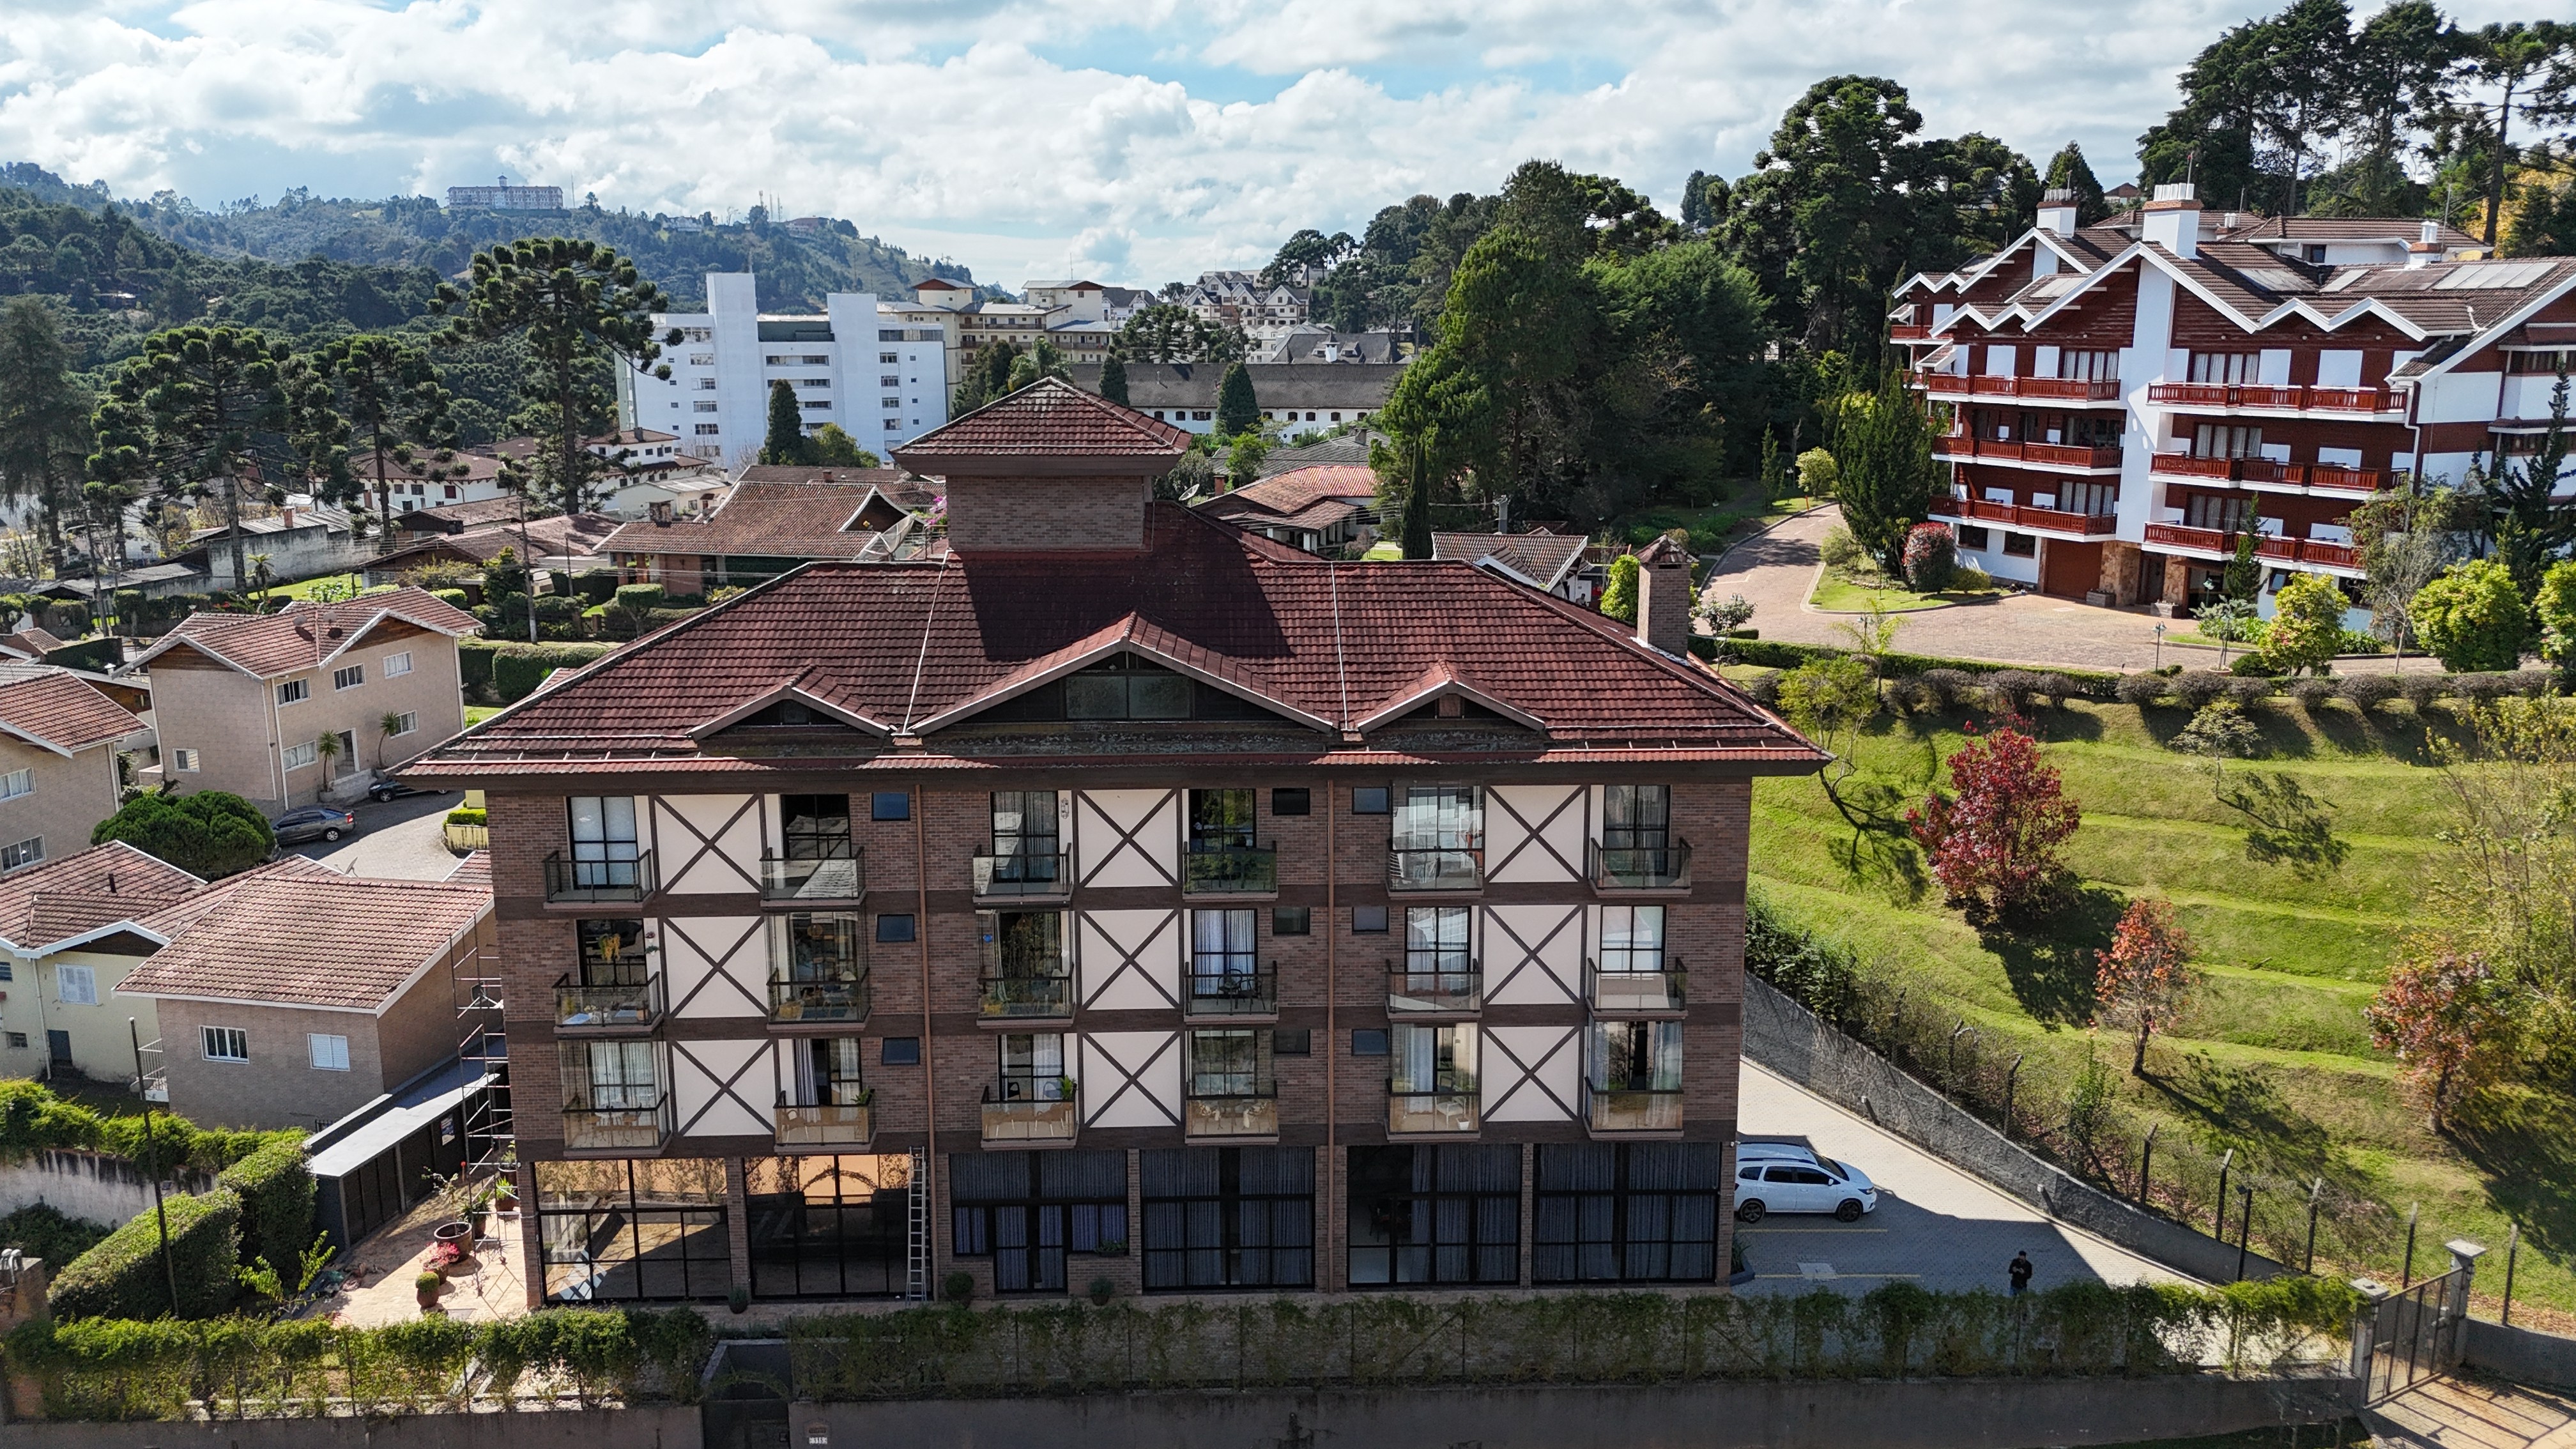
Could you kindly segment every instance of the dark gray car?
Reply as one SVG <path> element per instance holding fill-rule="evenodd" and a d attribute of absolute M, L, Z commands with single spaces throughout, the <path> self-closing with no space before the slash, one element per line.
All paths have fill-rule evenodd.
<path fill-rule="evenodd" d="M 315 840 L 334 842 L 359 830 L 353 814 L 337 807 L 316 805 L 290 810 L 271 822 L 276 841 L 281 845 L 297 844 Z"/>

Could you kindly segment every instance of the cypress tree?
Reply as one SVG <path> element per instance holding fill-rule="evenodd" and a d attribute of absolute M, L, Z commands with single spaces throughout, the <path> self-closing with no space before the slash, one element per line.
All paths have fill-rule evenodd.
<path fill-rule="evenodd" d="M 768 404 L 766 438 L 759 457 L 761 463 L 791 465 L 804 463 L 807 450 L 802 430 L 801 410 L 791 385 L 784 379 L 771 382 Z"/>
<path fill-rule="evenodd" d="M 1123 405 L 1130 405 L 1127 379 L 1122 358 L 1119 353 L 1112 351 L 1102 365 L 1098 381 L 1098 394 L 1105 399 Z"/>
<path fill-rule="evenodd" d="M 1903 539 L 1908 528 L 1928 515 L 1939 466 L 1930 449 L 1931 434 L 1921 406 L 1911 393 L 1900 370 L 1889 369 L 1873 395 L 1848 398 L 1838 412 L 1832 445 L 1839 472 L 1837 491 L 1850 532 L 1892 576 L 1901 572 Z"/>
<path fill-rule="evenodd" d="M 13 503 L 32 498 L 39 506 L 39 519 L 49 546 L 60 548 L 64 515 L 80 509 L 83 460 L 89 450 L 89 403 L 72 380 L 73 360 L 51 307 L 35 296 L 13 298 L 0 322 L 0 497 Z"/>
<path fill-rule="evenodd" d="M 1260 410 L 1247 366 L 1239 361 L 1229 365 L 1221 383 L 1216 411 L 1215 430 L 1219 436 L 1229 437 L 1257 428 L 1260 420 Z"/>
<path fill-rule="evenodd" d="M 1402 521 L 1402 552 L 1406 559 L 1430 559 L 1433 555 L 1430 487 L 1422 465 L 1422 446 L 1417 443 L 1412 482 L 1405 499 Z"/>

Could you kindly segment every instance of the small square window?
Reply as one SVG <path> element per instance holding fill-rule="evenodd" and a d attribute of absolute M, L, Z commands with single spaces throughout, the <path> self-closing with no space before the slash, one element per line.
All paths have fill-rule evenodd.
<path fill-rule="evenodd" d="M 308 1033 L 308 1048 L 311 1067 L 316 1070 L 350 1071 L 349 1041 L 346 1035 L 332 1034 Z"/>
<path fill-rule="evenodd" d="M 1311 907 L 1273 907 L 1272 935 L 1282 937 L 1302 937 L 1310 934 L 1311 922 Z"/>
<path fill-rule="evenodd" d="M 204 1058 L 209 1061 L 244 1062 L 249 1061 L 246 1033 L 242 1028 L 201 1027 L 201 1047 Z"/>
<path fill-rule="evenodd" d="M 1386 1057 L 1389 1050 L 1389 1031 L 1384 1028 L 1358 1028 L 1351 1032 L 1351 1054 L 1356 1057 Z"/>
<path fill-rule="evenodd" d="M 1272 812 L 1274 816 L 1305 816 L 1310 813 L 1311 799 L 1310 790 L 1306 788 L 1279 788 L 1273 790 L 1273 807 Z"/>
<path fill-rule="evenodd" d="M 921 1064 L 921 1040 L 917 1037 L 906 1036 L 882 1038 L 881 1063 L 890 1066 L 912 1066 Z"/>
<path fill-rule="evenodd" d="M 1311 1029 L 1278 1029 L 1273 1032 L 1273 1056 L 1311 1056 Z"/>
<path fill-rule="evenodd" d="M 1383 905 L 1359 905 L 1352 908 L 1352 930 L 1354 934 L 1385 934 L 1388 930 L 1388 908 Z"/>
<path fill-rule="evenodd" d="M 198 752 L 193 749 L 180 748 L 171 750 L 171 762 L 174 769 L 181 772 L 196 772 L 200 769 Z"/>
<path fill-rule="evenodd" d="M 356 664 L 336 669 L 334 675 L 334 690 L 346 690 L 363 685 L 365 678 L 364 664 Z"/>
<path fill-rule="evenodd" d="M 901 821 L 911 819 L 909 792 L 891 792 L 873 792 L 871 803 L 871 819 L 877 821 Z"/>
<path fill-rule="evenodd" d="M 915 917 L 910 914 L 881 914 L 876 917 L 875 940 L 881 943 L 900 943 L 911 942 L 916 939 Z"/>
<path fill-rule="evenodd" d="M 296 679 L 280 683 L 276 688 L 277 703 L 281 706 L 305 701 L 309 698 L 310 688 L 310 680 Z"/>
<path fill-rule="evenodd" d="M 9 1048 L 22 1050 L 28 1048 L 29 1042 L 27 1034 L 23 1032 L 11 1031 L 6 1034 L 6 1043 Z"/>
<path fill-rule="evenodd" d="M 1354 787 L 1352 791 L 1352 813 L 1359 815 L 1385 815 L 1390 813 L 1390 792 L 1388 787 L 1381 786 Z"/>

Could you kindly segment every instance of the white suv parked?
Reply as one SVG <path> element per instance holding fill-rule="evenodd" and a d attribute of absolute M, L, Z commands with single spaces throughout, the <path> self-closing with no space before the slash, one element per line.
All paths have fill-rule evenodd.
<path fill-rule="evenodd" d="M 1755 1224 L 1771 1213 L 1830 1213 L 1842 1222 L 1854 1222 L 1877 1207 L 1878 1192 L 1867 1176 L 1857 1169 L 1795 1145 L 1774 1143 L 1739 1143 L 1736 1192 L 1738 1221 Z"/>

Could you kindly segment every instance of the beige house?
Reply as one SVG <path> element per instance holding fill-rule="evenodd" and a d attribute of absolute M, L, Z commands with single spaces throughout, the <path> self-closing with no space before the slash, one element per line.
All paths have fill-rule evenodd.
<path fill-rule="evenodd" d="M 135 1076 L 135 1041 L 151 1042 L 160 1034 L 153 1002 L 118 998 L 114 993 L 138 965 L 169 941 L 164 930 L 146 922 L 206 888 L 206 882 L 123 843 L 112 843 L 52 859 L 0 879 L 0 1077 L 52 1079 L 67 1076 L 120 1083 Z"/>
<path fill-rule="evenodd" d="M 462 1028 L 452 985 L 457 966 L 492 948 L 492 894 L 483 860 L 473 856 L 444 882 L 345 876 L 301 857 L 288 857 L 207 888 L 157 918 L 170 939 L 116 988 L 121 1011 L 156 1014 L 164 1047 L 155 1069 L 172 1110 L 204 1126 L 269 1128 L 326 1126 L 456 1053 Z"/>
<path fill-rule="evenodd" d="M 182 791 L 217 790 L 238 794 L 272 813 L 323 799 L 355 798 L 370 771 L 404 764 L 464 728 L 457 640 L 481 628 L 473 617 L 416 588 L 403 588 L 330 604 L 299 603 L 273 615 L 197 613 L 155 644 L 130 667 L 150 670 L 164 777 Z"/>
<path fill-rule="evenodd" d="M 0 876 L 88 846 L 93 829 L 119 807 L 118 743 L 148 728 L 137 714 L 150 708 L 150 692 L 139 683 L 84 676 L 61 668 L 27 664 L 0 664 Z"/>

